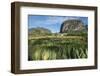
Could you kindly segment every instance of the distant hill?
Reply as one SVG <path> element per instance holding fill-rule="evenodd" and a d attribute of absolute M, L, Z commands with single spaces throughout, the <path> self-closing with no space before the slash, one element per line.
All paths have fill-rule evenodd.
<path fill-rule="evenodd" d="M 32 28 L 28 29 L 28 34 L 31 35 L 44 35 L 51 34 L 51 31 L 45 28 L 41 27 L 36 27 L 38 28 Z"/>
<path fill-rule="evenodd" d="M 80 32 L 85 31 L 83 32 L 87 31 L 87 27 L 85 26 L 81 20 L 75 19 L 71 19 L 73 20 L 67 20 L 63 22 L 61 26 L 60 33 L 64 33 L 75 32 Z"/>

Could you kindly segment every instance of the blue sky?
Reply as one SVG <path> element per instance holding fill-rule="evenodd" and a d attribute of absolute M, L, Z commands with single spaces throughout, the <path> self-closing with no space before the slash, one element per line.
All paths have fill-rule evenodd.
<path fill-rule="evenodd" d="M 56 33 L 60 31 L 61 24 L 66 20 L 73 19 L 79 19 L 86 25 L 88 25 L 88 17 L 82 17 L 68 16 L 56 16 L 42 15 L 28 15 L 28 28 L 34 28 L 41 27 L 51 30 L 52 33 Z"/>

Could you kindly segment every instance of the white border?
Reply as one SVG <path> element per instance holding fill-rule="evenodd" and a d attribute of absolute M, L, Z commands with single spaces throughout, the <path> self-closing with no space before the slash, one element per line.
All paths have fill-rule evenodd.
<path fill-rule="evenodd" d="M 20 45 L 21 43 L 20 48 L 21 46 L 20 51 L 20 68 L 21 70 L 30 69 L 36 69 L 51 68 L 64 67 L 68 67 L 83 66 L 89 66 L 94 65 L 94 11 L 82 10 L 64 9 L 50 8 L 46 8 L 30 7 L 21 7 L 20 10 L 20 25 L 21 23 L 20 28 Z M 88 17 L 88 58 L 86 59 L 71 59 L 67 60 L 69 59 L 61 60 L 55 60 L 39 61 L 28 61 L 28 14 L 43 15 L 51 15 L 66 16 L 83 16 Z"/>

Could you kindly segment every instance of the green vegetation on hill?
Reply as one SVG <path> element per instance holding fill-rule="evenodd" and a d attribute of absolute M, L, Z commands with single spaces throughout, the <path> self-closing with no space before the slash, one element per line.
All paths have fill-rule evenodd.
<path fill-rule="evenodd" d="M 29 31 L 28 34 L 30 36 L 35 35 L 33 36 L 37 36 L 50 35 L 51 33 L 51 31 L 45 28 L 39 27 L 35 28 L 32 28 L 27 31 Z"/>
<path fill-rule="evenodd" d="M 84 39 L 85 38 L 79 38 L 81 39 L 75 38 L 42 38 L 44 39 L 40 38 L 42 39 L 34 39 L 28 40 L 29 44 L 29 50 L 28 48 L 29 52 L 29 60 L 47 60 L 62 59 L 76 59 L 83 58 L 87 58 L 87 44 Z"/>

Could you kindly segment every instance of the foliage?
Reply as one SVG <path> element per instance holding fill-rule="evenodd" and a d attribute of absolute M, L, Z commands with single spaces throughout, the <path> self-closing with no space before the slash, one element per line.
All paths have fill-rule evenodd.
<path fill-rule="evenodd" d="M 83 58 L 87 58 L 87 44 L 85 40 L 84 42 L 85 38 L 86 37 L 78 39 L 79 38 L 76 38 L 72 39 L 74 38 L 64 38 L 64 40 L 62 36 L 62 38 L 50 38 L 32 39 L 28 40 L 28 46 L 29 46 L 28 50 L 29 50 L 28 52 L 29 60 L 47 60 L 62 59 L 76 59 Z"/>

